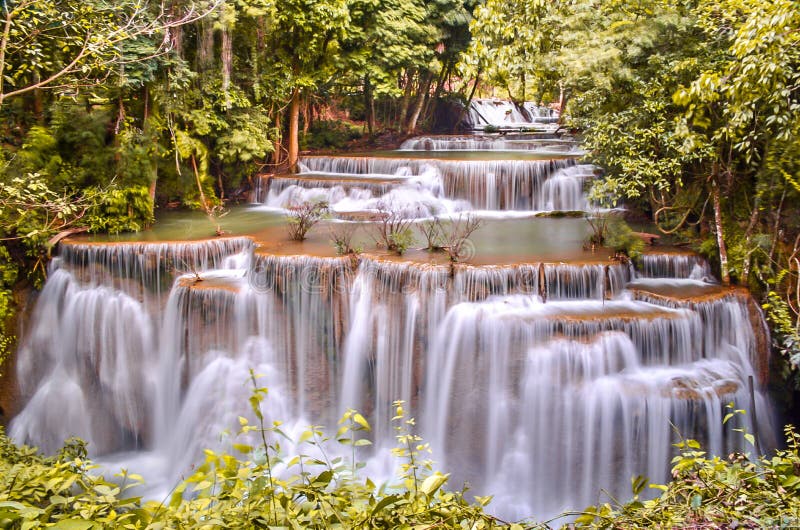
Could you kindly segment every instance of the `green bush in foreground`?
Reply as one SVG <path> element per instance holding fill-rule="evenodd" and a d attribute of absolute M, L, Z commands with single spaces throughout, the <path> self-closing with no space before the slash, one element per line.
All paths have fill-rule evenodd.
<path fill-rule="evenodd" d="M 690 528 L 694 529 L 775 528 L 800 528 L 800 435 L 789 425 L 786 429 L 786 449 L 777 451 L 773 457 L 764 456 L 754 460 L 741 453 L 731 453 L 726 459 L 708 455 L 695 440 L 685 440 L 675 445 L 682 452 L 673 459 L 672 482 L 666 485 L 649 485 L 663 492 L 658 498 L 643 501 L 639 499 L 647 480 L 641 477 L 632 478 L 634 499 L 626 504 L 592 506 L 577 514 L 576 527 L 625 529 L 638 528 Z M 752 443 L 751 435 L 744 434 L 748 441 Z"/>
<path fill-rule="evenodd" d="M 335 441 L 351 450 L 351 459 L 328 458 L 327 439 L 318 427 L 311 427 L 300 436 L 299 443 L 316 456 L 301 453 L 289 459 L 282 457 L 278 440 L 285 438 L 278 421 L 266 427 L 258 406 L 267 389 L 257 389 L 252 400 L 256 423 L 240 417 L 240 433 L 260 441 L 256 445 L 233 445 L 244 458 L 207 451 L 205 460 L 190 477 L 178 484 L 162 503 L 124 496 L 131 487 L 141 484 L 142 477 L 122 471 L 114 483 L 94 474 L 95 467 L 87 460 L 84 442 L 69 439 L 59 455 L 45 458 L 29 447 L 16 447 L 0 429 L 0 528 L 22 529 L 45 528 L 80 530 L 107 528 L 148 529 L 286 528 L 291 529 L 455 529 L 459 530 L 549 528 L 548 524 L 510 524 L 483 512 L 491 498 L 476 497 L 476 504 L 465 501 L 465 491 L 449 492 L 443 489 L 449 476 L 433 471 L 431 462 L 423 458 L 429 448 L 412 431 L 415 422 L 404 418 L 401 402 L 395 403 L 398 447 L 393 452 L 402 460 L 397 484 L 377 486 L 369 479 L 359 479 L 356 449 L 371 442 L 359 436 L 371 429 L 363 416 L 351 410 L 344 413 Z M 753 461 L 739 452 L 725 459 L 707 456 L 696 441 L 686 440 L 676 445 L 682 452 L 673 459 L 673 481 L 667 485 L 649 485 L 663 493 L 654 500 L 639 500 L 647 482 L 642 476 L 632 479 L 634 499 L 626 504 L 607 503 L 564 515 L 552 521 L 572 520 L 568 527 L 629 529 L 634 528 L 795 528 L 800 520 L 800 437 L 791 426 L 786 428 L 787 449 Z"/>
<path fill-rule="evenodd" d="M 299 442 L 317 456 L 300 454 L 290 459 L 282 458 L 277 440 L 285 437 L 278 422 L 266 428 L 258 404 L 267 389 L 256 389 L 252 408 L 257 420 L 255 426 L 242 416 L 240 434 L 249 434 L 261 441 L 257 446 L 233 445 L 244 457 L 205 451 L 205 461 L 162 502 L 144 502 L 139 498 L 123 498 L 125 492 L 142 481 L 140 476 L 122 472 L 115 484 L 93 474 L 96 468 L 87 461 L 83 442 L 71 440 L 56 457 L 43 457 L 30 447 L 18 447 L 0 430 L 0 527 L 17 529 L 50 528 L 77 530 L 108 528 L 146 529 L 287 528 L 320 528 L 420 529 L 426 528 L 481 529 L 504 528 L 522 530 L 522 526 L 504 523 L 485 513 L 483 507 L 490 498 L 479 498 L 476 504 L 467 503 L 462 492 L 448 492 L 442 488 L 449 476 L 432 471 L 431 463 L 421 457 L 429 449 L 411 430 L 415 423 L 403 417 L 402 403 L 396 403 L 397 447 L 394 452 L 403 462 L 399 474 L 400 484 L 376 486 L 370 479 L 359 479 L 357 471 L 364 465 L 355 461 L 356 448 L 370 443 L 359 436 L 370 428 L 364 417 L 354 411 L 345 412 L 336 436 L 337 442 L 352 449 L 352 460 L 327 457 L 326 438 L 319 428 L 311 427 L 301 435 Z"/>

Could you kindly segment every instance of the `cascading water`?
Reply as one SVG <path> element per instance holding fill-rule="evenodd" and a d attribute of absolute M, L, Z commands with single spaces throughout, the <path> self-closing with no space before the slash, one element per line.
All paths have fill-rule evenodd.
<path fill-rule="evenodd" d="M 532 151 L 548 153 L 580 154 L 575 142 L 571 139 L 547 138 L 510 138 L 506 136 L 429 136 L 417 137 L 404 141 L 400 148 L 401 151 L 481 151 L 485 150 L 524 151 Z"/>
<path fill-rule="evenodd" d="M 330 157 L 317 156 L 302 158 L 305 172 L 292 179 L 270 177 L 263 180 L 255 194 L 256 200 L 274 208 L 283 208 L 306 201 L 327 201 L 334 211 L 373 211 L 379 202 L 392 204 L 413 217 L 427 217 L 471 210 L 491 210 L 524 212 L 550 210 L 586 210 L 588 206 L 584 191 L 584 181 L 593 176 L 593 166 L 575 166 L 572 158 L 551 160 L 456 160 L 362 157 Z"/>
<path fill-rule="evenodd" d="M 467 124 L 474 129 L 483 129 L 488 126 L 503 129 L 537 129 L 555 130 L 554 126 L 547 128 L 547 125 L 555 125 L 558 120 L 558 113 L 552 109 L 538 106 L 531 102 L 526 102 L 520 106 L 506 100 L 488 99 L 476 99 L 471 102 L 468 112 Z"/>
<path fill-rule="evenodd" d="M 14 439 L 54 451 L 68 435 L 82 436 L 102 462 L 144 472 L 154 495 L 163 495 L 200 457 L 203 447 L 229 448 L 239 415 L 247 416 L 250 369 L 263 375 L 270 392 L 263 408 L 268 417 L 299 425 L 332 424 L 350 406 L 363 412 L 373 425 L 374 452 L 362 454 L 376 480 L 393 472 L 386 448 L 394 446 L 391 403 L 403 398 L 432 449 L 439 469 L 450 472 L 452 489 L 468 480 L 476 494 L 495 494 L 492 510 L 506 518 L 545 517 L 596 502 L 601 487 L 620 498 L 628 494 L 631 475 L 643 474 L 653 481 L 666 481 L 674 434 L 670 422 L 685 436 L 698 438 L 717 454 L 743 447 L 738 427 L 759 433 L 768 444 L 771 430 L 769 406 L 760 389 L 767 370 L 761 319 L 748 294 L 719 287 L 703 259 L 680 253 L 645 254 L 634 266 L 600 257 L 560 262 L 529 255 L 510 264 L 474 265 L 387 257 L 380 253 L 338 257 L 292 255 L 294 246 L 272 254 L 256 236 L 181 243 L 63 243 L 40 298 L 16 362 L 26 404 L 9 427 Z M 320 197 L 341 211 L 367 209 L 392 195 L 408 218 L 480 209 L 587 209 L 583 183 L 595 170 L 570 161 L 479 161 L 309 157 L 307 174 L 269 178 L 261 198 L 273 206 Z M 750 415 L 722 425 L 726 402 L 757 409 L 760 425 L 750 424 Z M 747 388 L 751 376 L 757 385 L 752 401 Z"/>

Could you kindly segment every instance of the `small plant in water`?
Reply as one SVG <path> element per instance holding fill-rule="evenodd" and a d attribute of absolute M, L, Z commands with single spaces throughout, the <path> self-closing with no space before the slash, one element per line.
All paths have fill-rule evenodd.
<path fill-rule="evenodd" d="M 297 205 L 289 206 L 286 218 L 287 222 L 287 229 L 289 233 L 290 239 L 297 241 L 303 241 L 311 228 L 328 214 L 328 206 L 327 202 L 313 202 L 307 201 Z"/>
<path fill-rule="evenodd" d="M 377 237 L 375 238 L 378 245 L 402 255 L 415 241 L 411 227 L 413 223 L 413 219 L 405 217 L 402 212 L 390 203 L 381 202 L 377 205 L 379 221 L 377 225 Z"/>
<path fill-rule="evenodd" d="M 359 228 L 359 224 L 349 223 L 340 223 L 333 225 L 330 229 L 331 240 L 335 247 L 338 255 L 359 254 L 363 250 L 359 247 L 353 247 L 353 241 L 354 237 Z"/>
<path fill-rule="evenodd" d="M 444 241 L 444 249 L 453 263 L 458 262 L 468 257 L 469 243 L 470 236 L 477 230 L 483 226 L 482 221 L 473 215 L 467 214 L 452 220 L 446 225 L 441 225 L 440 231 L 443 235 Z"/>
<path fill-rule="evenodd" d="M 437 216 L 430 220 L 426 220 L 417 225 L 419 231 L 426 243 L 425 249 L 431 252 L 438 251 L 443 249 L 443 237 L 440 220 Z"/>

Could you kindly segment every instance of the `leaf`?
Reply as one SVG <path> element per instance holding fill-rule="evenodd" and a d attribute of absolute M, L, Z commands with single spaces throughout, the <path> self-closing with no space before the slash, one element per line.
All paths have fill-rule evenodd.
<path fill-rule="evenodd" d="M 213 484 L 209 481 L 205 480 L 199 483 L 194 487 L 192 491 L 198 491 L 205 490 L 211 487 L 212 485 Z"/>
<path fill-rule="evenodd" d="M 55 525 L 52 528 L 60 530 L 87 530 L 90 528 L 94 527 L 94 523 L 92 521 L 88 521 L 81 519 L 65 519 L 61 520 Z"/>
<path fill-rule="evenodd" d="M 359 413 L 355 413 L 353 416 L 353 421 L 359 425 L 365 430 L 369 431 L 371 430 L 369 425 L 366 419 Z"/>
<path fill-rule="evenodd" d="M 375 506 L 371 512 L 370 516 L 373 516 L 385 508 L 399 501 L 401 498 L 399 495 L 393 494 L 385 497 L 380 500 Z"/>
<path fill-rule="evenodd" d="M 424 493 L 429 496 L 441 487 L 449 478 L 449 474 L 442 474 L 437 472 L 432 475 L 426 478 L 421 485 L 420 490 Z"/>
<path fill-rule="evenodd" d="M 691 501 L 691 507 L 696 510 L 699 509 L 702 503 L 702 497 L 698 494 L 696 494 L 692 496 Z"/>

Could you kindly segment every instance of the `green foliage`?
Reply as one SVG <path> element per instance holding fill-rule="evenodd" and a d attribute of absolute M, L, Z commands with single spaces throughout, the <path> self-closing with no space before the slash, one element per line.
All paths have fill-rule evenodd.
<path fill-rule="evenodd" d="M 233 115 L 229 124 L 229 129 L 216 138 L 216 153 L 223 162 L 232 163 L 240 162 L 249 163 L 263 158 L 273 151 L 272 138 L 275 134 L 269 116 L 261 108 L 251 108 Z"/>
<path fill-rule="evenodd" d="M 420 457 L 428 448 L 415 433 L 415 421 L 405 418 L 402 403 L 395 403 L 398 445 L 394 452 L 400 462 L 398 482 L 378 485 L 358 473 L 364 464 L 356 460 L 359 450 L 371 443 L 364 436 L 371 430 L 368 421 L 356 411 L 348 410 L 340 420 L 335 442 L 351 456 L 330 458 L 332 442 L 318 426 L 311 426 L 294 441 L 300 452 L 291 458 L 281 452 L 281 443 L 289 442 L 278 421 L 268 424 L 260 411 L 269 391 L 259 386 L 255 374 L 251 374 L 254 388 L 250 403 L 255 422 L 240 416 L 239 442 L 232 447 L 240 456 L 205 450 L 205 459 L 186 480 L 180 482 L 163 502 L 143 502 L 137 497 L 125 497 L 125 491 L 141 483 L 141 477 L 123 472 L 113 484 L 94 474 L 96 469 L 87 459 L 83 442 L 71 440 L 56 457 L 42 457 L 32 448 L 15 446 L 0 429 L 0 521 L 12 528 L 137 528 L 154 530 L 164 528 L 386 528 L 502 528 L 521 529 L 520 525 L 508 525 L 486 514 L 482 508 L 491 499 L 482 497 L 477 505 L 466 502 L 464 493 L 444 490 L 448 476 L 434 471 L 431 462 Z M 285 470 L 279 475 L 274 474 L 278 465 Z"/>
<path fill-rule="evenodd" d="M 767 293 L 767 300 L 762 306 L 773 331 L 773 342 L 775 348 L 791 368 L 791 372 L 784 374 L 784 377 L 794 379 L 795 388 L 800 387 L 798 371 L 800 367 L 800 330 L 797 326 L 796 319 L 788 302 L 776 292 L 772 290 Z"/>
<path fill-rule="evenodd" d="M 306 202 L 287 208 L 288 212 L 286 218 L 287 224 L 287 228 L 290 238 L 295 241 L 303 241 L 306 237 L 307 233 L 321 220 L 328 214 L 328 204 L 323 201 L 319 202 Z"/>
<path fill-rule="evenodd" d="M 18 266 L 13 260 L 6 247 L 0 245 L 0 374 L 2 376 L 3 364 L 8 357 L 12 352 L 11 349 L 15 341 L 13 325 L 13 317 L 15 312 L 13 294 L 12 288 L 14 287 L 18 276 Z"/>
<path fill-rule="evenodd" d="M 45 457 L 38 454 L 34 448 L 15 446 L 0 427 L 0 486 L 3 492 L 0 496 L 0 520 L 6 528 L 69 528 L 86 530 L 125 526 L 141 520 L 141 515 L 134 510 L 139 500 L 135 498 L 122 498 L 127 490 L 141 482 L 141 477 L 123 472 L 118 477 L 122 485 L 110 482 L 95 474 L 96 467 L 86 460 L 85 443 L 75 440 L 68 441 L 60 453 L 53 457 Z"/>
<path fill-rule="evenodd" d="M 91 210 L 87 220 L 91 231 L 96 232 L 105 232 L 113 234 L 128 231 L 138 231 L 143 229 L 154 221 L 152 204 L 148 187 L 131 187 L 133 188 L 118 189 L 114 188 L 105 190 L 97 195 L 97 203 Z"/>
<path fill-rule="evenodd" d="M 313 123 L 309 129 L 309 132 L 301 138 L 300 143 L 302 149 L 324 149 L 329 148 L 340 149 L 346 147 L 347 143 L 355 139 L 361 138 L 363 134 L 363 128 L 357 125 L 348 122 L 328 120 L 321 120 Z"/>
<path fill-rule="evenodd" d="M 387 249 L 394 251 L 398 254 L 401 255 L 416 242 L 413 231 L 409 228 L 403 229 L 391 232 L 388 237 L 388 242 Z"/>
<path fill-rule="evenodd" d="M 614 216 L 608 224 L 604 242 L 605 246 L 613 250 L 618 254 L 623 254 L 630 258 L 635 258 L 640 255 L 644 247 L 644 241 L 634 233 L 628 224 L 623 220 Z"/>
<path fill-rule="evenodd" d="M 648 485 L 651 489 L 661 490 L 661 496 L 651 500 L 640 500 L 646 481 L 639 476 L 632 480 L 634 498 L 630 503 L 613 505 L 608 503 L 590 507 L 578 514 L 575 526 L 597 528 L 784 528 L 797 526 L 800 519 L 800 437 L 790 425 L 785 429 L 786 449 L 777 451 L 775 455 L 753 458 L 746 454 L 732 453 L 726 458 L 709 456 L 695 440 L 683 440 L 675 445 L 682 452 L 672 460 L 672 482 L 666 485 Z"/>

